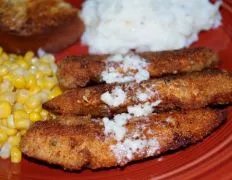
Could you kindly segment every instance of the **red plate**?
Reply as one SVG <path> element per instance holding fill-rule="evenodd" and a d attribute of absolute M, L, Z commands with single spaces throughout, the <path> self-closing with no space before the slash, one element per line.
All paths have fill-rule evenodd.
<path fill-rule="evenodd" d="M 204 141 L 183 150 L 157 158 L 150 159 L 145 161 L 133 163 L 122 169 L 118 168 L 97 171 L 85 170 L 78 172 L 66 172 L 60 169 L 41 164 L 24 159 L 21 164 L 11 164 L 9 160 L 0 160 L 0 179 L 3 180 L 8 179 L 17 180 L 21 179 L 26 180 L 52 180 L 61 179 L 66 180 L 87 179 L 91 180 L 102 179 L 158 179 L 207 179 L 232 179 L 232 107 L 227 111 L 229 111 L 228 121 L 215 132 L 204 140 Z M 225 69 L 232 70 L 232 2 L 229 0 L 224 2 L 223 6 L 221 10 L 223 17 L 223 25 L 218 29 L 207 32 L 201 33 L 199 41 L 192 46 L 204 46 L 209 47 L 218 52 L 222 61 L 221 67 Z M 66 55 L 75 54 L 83 54 L 87 53 L 87 48 L 81 46 L 78 41 L 76 44 L 62 52 L 58 53 L 56 57 L 61 58 Z M 69 0 L 79 7 L 81 0 Z"/>

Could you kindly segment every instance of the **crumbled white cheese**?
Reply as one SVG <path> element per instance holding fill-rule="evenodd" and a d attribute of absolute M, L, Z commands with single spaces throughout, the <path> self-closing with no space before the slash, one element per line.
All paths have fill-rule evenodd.
<path fill-rule="evenodd" d="M 137 139 L 139 140 L 127 139 L 123 142 L 119 142 L 115 145 L 112 145 L 111 148 L 117 159 L 118 163 L 123 164 L 124 164 L 133 159 L 133 157 L 137 154 L 142 154 L 147 157 L 150 156 L 152 156 L 160 147 L 160 145 L 156 138 L 152 139 L 146 140 Z"/>
<path fill-rule="evenodd" d="M 120 114 L 117 115 L 113 117 L 115 118 L 111 119 L 107 118 L 108 117 L 103 118 L 104 128 L 104 134 L 107 136 L 113 135 L 117 141 L 121 141 L 124 137 L 126 133 L 126 131 L 127 129 L 123 126 L 126 125 L 128 119 L 132 118 L 131 117 L 129 114 L 124 113 Z"/>
<path fill-rule="evenodd" d="M 123 104 L 126 99 L 126 96 L 127 98 L 126 92 L 123 91 L 120 86 L 116 86 L 112 91 L 111 93 L 108 91 L 101 95 L 101 100 L 110 106 L 116 107 L 122 104 Z"/>
<path fill-rule="evenodd" d="M 133 53 L 127 53 L 129 54 L 122 55 L 118 54 L 110 56 L 106 61 L 106 70 L 102 72 L 101 77 L 102 75 L 102 80 L 106 82 L 107 83 L 122 83 L 134 81 L 139 82 L 149 79 L 150 75 L 146 68 L 148 64 L 145 59 L 141 58 L 140 56 L 136 55 Z"/>
<path fill-rule="evenodd" d="M 151 102 L 152 107 L 155 107 L 159 105 L 162 101 L 163 100 L 158 100 L 156 101 L 152 103 Z"/>
<path fill-rule="evenodd" d="M 145 116 L 153 112 L 153 108 L 149 102 L 148 102 L 144 104 L 134 105 L 136 106 L 131 106 L 127 107 L 129 113 L 137 117 L 140 116 Z"/>
<path fill-rule="evenodd" d="M 145 90 L 139 90 L 136 92 L 136 96 L 139 101 L 144 102 L 148 100 L 150 100 L 148 99 L 156 94 L 158 94 L 158 93 L 155 89 L 155 87 L 152 88 L 145 88 Z"/>
<path fill-rule="evenodd" d="M 150 95 L 146 93 L 139 93 L 137 92 L 136 96 L 139 100 L 143 102 L 149 99 Z"/>
<path fill-rule="evenodd" d="M 103 118 L 104 130 L 104 134 L 107 136 L 113 135 L 117 141 L 121 141 L 125 136 L 126 132 L 125 124 L 126 125 L 128 120 L 134 116 L 136 117 L 149 115 L 151 113 L 154 111 L 154 107 L 158 105 L 163 101 L 159 100 L 156 101 L 152 103 L 146 102 L 148 103 L 132 106 L 128 106 L 127 109 L 128 113 L 124 113 L 115 115 L 112 120 L 107 117 Z"/>
<path fill-rule="evenodd" d="M 128 106 L 127 109 L 129 113 L 130 114 L 136 117 L 143 116 L 145 116 L 153 112 L 154 111 L 154 107 L 160 104 L 161 102 L 161 100 L 158 100 L 152 103 L 146 102 L 145 104 L 141 104 L 133 106 Z"/>

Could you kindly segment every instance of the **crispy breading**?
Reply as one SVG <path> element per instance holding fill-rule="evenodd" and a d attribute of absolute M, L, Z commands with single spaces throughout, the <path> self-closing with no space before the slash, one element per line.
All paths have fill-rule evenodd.
<path fill-rule="evenodd" d="M 165 111 L 173 109 L 195 109 L 215 104 L 227 104 L 232 102 L 232 74 L 218 70 L 206 70 L 201 72 L 195 72 L 183 75 L 175 75 L 162 78 L 145 81 L 139 84 L 137 83 L 133 83 L 113 85 L 102 85 L 76 89 L 66 91 L 61 95 L 43 104 L 44 108 L 54 113 L 63 114 L 90 115 L 93 117 L 99 117 L 110 116 L 118 113 L 127 112 L 127 107 L 146 103 L 141 101 L 136 97 L 137 92 L 145 92 L 148 88 L 150 96 L 146 102 L 154 102 L 161 99 L 161 103 L 155 107 L 155 110 L 160 111 Z M 101 100 L 101 95 L 108 91 L 110 92 L 116 87 L 120 87 L 126 94 L 126 98 L 123 103 L 116 107 L 110 106 Z"/>
<path fill-rule="evenodd" d="M 9 32 L 21 36 L 28 36 L 37 34 L 41 34 L 53 28 L 57 28 L 58 26 L 63 25 L 72 21 L 77 18 L 77 9 L 73 7 L 69 4 L 62 0 L 13 0 L 0 0 L 0 25 L 1 31 Z"/>
<path fill-rule="evenodd" d="M 139 53 L 138 55 L 143 58 L 147 60 L 148 64 L 147 69 L 149 72 L 151 77 L 156 77 L 168 74 L 182 73 L 186 72 L 199 71 L 205 68 L 214 67 L 218 64 L 218 57 L 216 53 L 211 50 L 207 48 L 194 48 L 192 49 L 184 49 L 171 51 L 155 52 L 151 52 Z M 110 55 L 84 55 L 82 56 L 76 56 L 68 57 L 60 62 L 58 64 L 58 77 L 60 84 L 64 89 L 68 89 L 80 87 L 83 87 L 90 83 L 101 83 L 101 73 L 105 70 L 107 58 Z"/>
<path fill-rule="evenodd" d="M 104 128 L 101 122 L 101 119 L 92 121 L 89 119 L 85 121 L 80 120 L 76 117 L 63 116 L 59 120 L 55 120 L 36 122 L 27 132 L 22 139 L 21 144 L 22 153 L 30 157 L 44 161 L 50 164 L 54 164 L 62 166 L 64 169 L 79 170 L 84 167 L 92 169 L 102 168 L 116 166 L 122 166 L 132 161 L 143 159 L 161 154 L 169 150 L 174 150 L 198 142 L 208 135 L 220 125 L 226 117 L 225 112 L 221 110 L 205 109 L 200 109 L 181 112 L 169 112 L 158 114 L 152 114 L 147 117 L 142 117 L 131 119 L 128 122 L 126 126 L 128 130 L 124 140 L 130 138 L 149 140 L 156 140 L 158 143 L 158 148 L 154 147 L 145 147 L 132 153 L 130 158 L 125 149 L 122 148 L 119 155 L 114 153 L 114 149 L 118 142 L 111 136 L 104 136 Z M 140 134 L 138 136 L 138 130 Z"/>

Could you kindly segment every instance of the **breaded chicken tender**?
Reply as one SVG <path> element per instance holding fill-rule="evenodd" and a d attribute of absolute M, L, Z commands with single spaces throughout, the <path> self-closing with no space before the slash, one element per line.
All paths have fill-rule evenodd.
<path fill-rule="evenodd" d="M 66 91 L 61 95 L 43 104 L 44 108 L 54 113 L 62 114 L 90 115 L 93 117 L 100 117 L 111 116 L 118 113 L 127 112 L 129 106 L 142 105 L 149 103 L 154 105 L 155 111 L 165 111 L 173 109 L 195 109 L 208 106 L 209 105 L 224 104 L 228 104 L 232 102 L 232 74 L 218 70 L 207 70 L 200 72 L 195 72 L 183 75 L 176 75 L 145 81 L 141 83 L 115 84 L 109 84 L 76 89 Z M 118 98 L 122 101 L 116 105 Z M 146 96 L 145 98 L 141 97 L 141 94 Z M 113 91 L 120 92 L 118 94 Z"/>
<path fill-rule="evenodd" d="M 195 48 L 191 49 L 184 49 L 171 51 L 153 52 L 148 52 L 136 54 L 141 58 L 145 59 L 148 64 L 146 69 L 150 74 L 151 77 L 157 77 L 168 74 L 183 73 L 188 72 L 199 71 L 203 69 L 211 67 L 215 67 L 218 63 L 218 55 L 210 49 L 206 48 Z M 107 67 L 107 59 L 110 55 L 84 55 L 82 56 L 76 56 L 68 57 L 58 63 L 58 76 L 61 87 L 65 89 L 70 89 L 80 87 L 84 87 L 89 84 L 103 83 L 102 79 L 101 74 Z"/>
<path fill-rule="evenodd" d="M 21 144 L 22 152 L 27 156 L 44 161 L 50 164 L 61 165 L 64 169 L 79 170 L 85 167 L 92 169 L 104 168 L 108 167 L 125 165 L 129 162 L 143 159 L 159 155 L 169 150 L 174 150 L 198 142 L 208 135 L 224 121 L 226 117 L 224 110 L 202 109 L 198 110 L 194 110 L 179 112 L 169 112 L 158 114 L 152 114 L 148 116 L 129 119 L 125 126 L 127 129 L 124 139 L 120 141 L 116 141 L 113 135 L 105 135 L 104 130 L 104 126 L 101 119 L 91 119 L 85 116 L 85 120 L 77 117 L 63 116 L 55 120 L 36 122 L 27 132 L 22 139 Z"/>

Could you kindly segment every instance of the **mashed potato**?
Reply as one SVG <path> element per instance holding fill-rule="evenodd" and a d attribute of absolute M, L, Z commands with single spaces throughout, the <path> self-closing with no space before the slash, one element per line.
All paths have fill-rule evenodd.
<path fill-rule="evenodd" d="M 142 0 L 86 0 L 82 8 L 81 16 L 85 24 L 86 28 L 85 32 L 82 37 L 82 43 L 88 45 L 90 53 L 124 53 L 132 49 L 136 49 L 136 51 L 155 51 L 176 49 L 186 47 L 198 39 L 198 33 L 203 30 L 208 30 L 219 26 L 221 21 L 221 16 L 218 10 L 222 1 L 217 1 L 214 5 L 208 0 Z"/>

